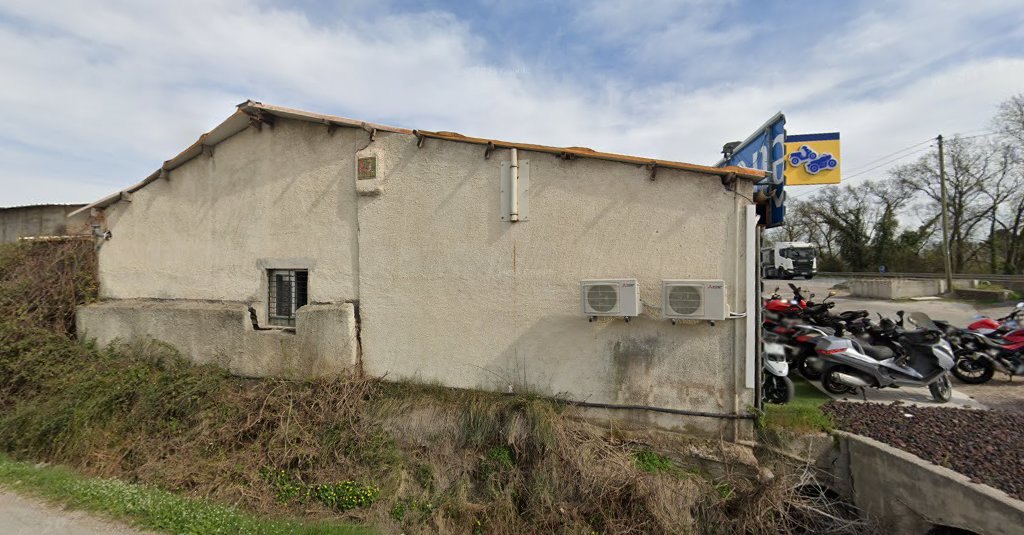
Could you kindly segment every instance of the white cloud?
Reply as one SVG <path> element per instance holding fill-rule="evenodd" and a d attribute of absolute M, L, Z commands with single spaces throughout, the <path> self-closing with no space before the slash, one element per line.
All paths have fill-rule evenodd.
<path fill-rule="evenodd" d="M 569 78 L 554 65 L 512 51 L 498 60 L 484 53 L 487 35 L 476 32 L 470 22 L 440 11 L 395 14 L 377 2 L 334 8 L 334 20 L 310 20 L 302 12 L 239 0 L 164 3 L 100 2 L 87 6 L 68 1 L 18 2 L 0 8 L 0 128 L 18 144 L 0 138 L 0 205 L 94 199 L 140 179 L 233 111 L 233 106 L 246 98 L 399 125 L 559 145 L 573 145 L 703 163 L 716 161 L 722 142 L 741 138 L 779 108 L 787 112 L 791 131 L 842 130 L 846 169 L 937 133 L 984 128 L 997 102 L 1024 88 L 1024 52 L 999 58 L 979 48 L 993 38 L 975 26 L 985 16 L 1015 17 L 1002 4 L 978 2 L 969 16 L 924 4 L 890 4 L 888 13 L 867 11 L 843 28 L 824 35 L 808 53 L 817 67 L 805 73 L 771 69 L 737 72 L 725 82 L 709 83 L 688 70 L 668 70 L 658 79 L 633 80 L 630 69 L 673 62 L 728 66 L 738 52 L 728 44 L 742 41 L 734 27 L 720 24 L 729 11 L 717 2 L 646 2 L 643 9 L 610 1 L 577 5 L 575 36 L 592 34 L 596 46 L 621 46 L 628 61 L 614 76 L 595 72 Z M 944 45 L 919 42 L 941 31 Z"/>

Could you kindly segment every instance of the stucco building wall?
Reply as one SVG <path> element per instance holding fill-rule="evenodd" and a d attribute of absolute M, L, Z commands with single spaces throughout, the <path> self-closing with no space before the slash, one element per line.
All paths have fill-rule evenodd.
<path fill-rule="evenodd" d="M 69 219 L 67 215 L 84 205 L 33 205 L 7 208 L 0 208 L 0 243 L 9 243 L 14 242 L 23 237 L 56 236 L 85 233 L 89 231 L 87 214 L 80 214 Z"/>
<path fill-rule="evenodd" d="M 131 202 L 118 202 L 105 210 L 105 220 L 114 237 L 103 244 L 98 258 L 102 299 L 182 299 L 244 302 L 253 306 L 266 319 L 267 269 L 308 268 L 310 303 L 332 303 L 354 300 L 358 296 L 355 175 L 354 153 L 366 140 L 365 132 L 342 128 L 330 135 L 325 127 L 304 122 L 282 120 L 261 129 L 249 128 L 215 146 L 213 154 L 200 156 L 169 173 L 169 180 L 158 180 L 131 195 Z"/>
<path fill-rule="evenodd" d="M 519 159 L 530 164 L 529 219 L 518 223 L 501 222 L 501 162 L 510 159 L 508 149 L 497 149 L 485 159 L 483 145 L 425 138 L 421 148 L 412 134 L 377 132 L 374 142 L 362 128 L 339 128 L 331 134 L 323 125 L 278 118 L 272 128 L 248 128 L 216 145 L 212 155 L 200 155 L 105 210 L 101 218 L 114 235 L 99 248 L 102 303 L 82 310 L 78 326 L 101 341 L 152 336 L 173 344 L 199 362 L 216 362 L 244 375 L 310 375 L 330 374 L 354 365 L 373 376 L 436 382 L 455 387 L 526 391 L 590 402 L 736 414 L 753 403 L 753 390 L 744 385 L 746 338 L 743 319 L 672 324 L 660 317 L 661 279 L 720 279 L 726 282 L 729 309 L 745 314 L 744 213 L 754 188 L 742 178 L 731 192 L 716 175 L 660 168 L 653 182 L 645 166 L 586 158 L 564 160 L 553 154 L 520 150 Z M 296 333 L 253 330 L 246 310 L 251 305 L 265 322 L 267 268 L 309 268 L 309 302 L 349 307 L 312 316 L 313 305 L 300 309 Z M 580 309 L 579 280 L 589 278 L 637 278 L 645 305 L 643 314 L 629 323 L 617 318 L 589 322 Z M 356 157 L 377 157 L 377 179 L 357 180 Z M 305 361 L 284 354 L 308 350 L 314 355 Z"/>
<path fill-rule="evenodd" d="M 725 279 L 731 311 L 744 312 L 742 209 L 749 201 L 723 187 L 719 177 L 673 170 L 659 170 L 654 182 L 645 167 L 584 158 L 566 161 L 553 155 L 520 150 L 520 161 L 530 161 L 529 220 L 513 224 L 500 219 L 500 165 L 509 159 L 509 150 L 497 150 L 486 160 L 480 145 L 427 139 L 421 149 L 413 137 L 387 133 L 358 155 L 378 157 L 378 179 L 359 182 L 360 189 L 378 194 L 360 196 L 360 296 L 364 368 L 369 374 L 438 382 L 459 387 L 539 392 L 584 401 L 727 412 L 753 404 L 752 392 L 737 382 L 744 351 L 742 320 L 672 323 L 660 317 L 661 279 Z M 637 277 L 645 307 L 644 315 L 626 324 L 622 319 L 602 319 L 590 324 L 580 309 L 580 279 Z M 750 182 L 739 182 L 739 195 L 751 197 Z"/>

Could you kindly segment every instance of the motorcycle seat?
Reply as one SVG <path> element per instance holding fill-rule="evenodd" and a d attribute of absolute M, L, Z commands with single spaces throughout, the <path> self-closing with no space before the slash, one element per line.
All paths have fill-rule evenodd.
<path fill-rule="evenodd" d="M 865 310 L 858 310 L 856 311 L 844 311 L 839 314 L 839 318 L 843 319 L 845 321 L 851 321 L 862 318 L 866 317 L 870 314 Z"/>
<path fill-rule="evenodd" d="M 887 360 L 896 357 L 895 352 L 890 348 L 883 346 L 876 346 L 864 343 L 861 343 L 864 354 L 876 360 L 881 361 Z"/>

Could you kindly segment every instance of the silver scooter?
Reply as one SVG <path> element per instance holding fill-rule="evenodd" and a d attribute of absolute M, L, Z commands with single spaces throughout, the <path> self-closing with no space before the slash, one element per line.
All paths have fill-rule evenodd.
<path fill-rule="evenodd" d="M 913 330 L 904 330 L 895 326 L 881 335 L 887 345 L 871 345 L 864 341 L 831 336 L 820 338 L 817 343 L 815 361 L 812 365 L 822 370 L 822 385 L 828 392 L 839 395 L 868 387 L 879 388 L 907 386 L 927 386 L 934 400 L 941 403 L 948 402 L 952 396 L 952 388 L 948 372 L 954 367 L 955 359 L 953 349 L 943 337 L 943 332 L 926 314 L 915 312 L 908 315 L 907 319 L 919 329 Z"/>
<path fill-rule="evenodd" d="M 784 404 L 790 402 L 795 395 L 795 388 L 792 380 L 788 377 L 789 367 L 787 360 L 786 349 L 784 345 L 779 343 L 765 341 L 762 352 L 763 370 L 762 395 L 765 402 L 775 404 Z"/>

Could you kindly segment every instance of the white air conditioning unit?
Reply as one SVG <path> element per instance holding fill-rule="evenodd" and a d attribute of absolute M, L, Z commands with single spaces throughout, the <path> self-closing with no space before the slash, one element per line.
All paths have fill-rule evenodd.
<path fill-rule="evenodd" d="M 727 310 L 724 280 L 662 280 L 662 311 L 664 317 L 673 319 L 724 320 L 727 316 Z"/>
<path fill-rule="evenodd" d="M 581 281 L 581 300 L 583 313 L 589 317 L 603 316 L 608 317 L 638 317 L 641 307 L 637 279 L 594 279 Z"/>

